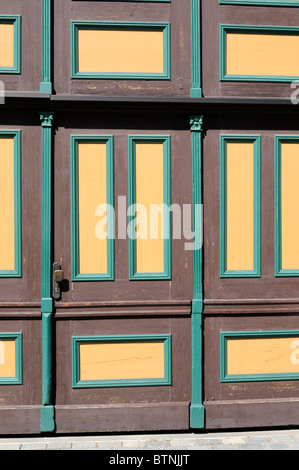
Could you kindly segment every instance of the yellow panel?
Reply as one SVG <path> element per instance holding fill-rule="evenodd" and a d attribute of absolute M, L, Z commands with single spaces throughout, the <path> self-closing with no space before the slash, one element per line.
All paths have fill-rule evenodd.
<path fill-rule="evenodd" d="M 106 180 L 106 143 L 79 143 L 78 156 L 78 170 L 79 212 L 79 272 L 82 274 L 107 273 L 107 236 L 102 239 L 96 236 L 96 224 L 103 217 L 96 217 L 95 213 L 98 206 L 107 203 L 106 189 L 107 185 Z M 107 226 L 105 231 L 107 234 Z"/>
<path fill-rule="evenodd" d="M 279 338 L 227 339 L 227 375 L 280 373 L 288 373 L 299 372 L 299 338 Z"/>
<path fill-rule="evenodd" d="M 231 33 L 227 33 L 227 75 L 252 75 L 285 76 L 299 76 L 299 62 L 293 59 L 298 56 L 299 44 L 299 35 L 283 34 Z"/>
<path fill-rule="evenodd" d="M 164 378 L 164 342 L 119 343 L 80 344 L 80 380 L 98 380 L 160 378 Z"/>
<path fill-rule="evenodd" d="M 228 142 L 227 145 L 227 270 L 253 270 L 254 229 L 253 224 L 253 208 L 254 204 L 253 191 L 254 187 L 253 170 L 254 166 L 253 161 L 253 143 L 236 143 Z"/>
<path fill-rule="evenodd" d="M 15 267 L 15 258 L 14 211 L 14 138 L 0 138 L 0 270 L 13 270 Z"/>
<path fill-rule="evenodd" d="M 79 36 L 78 41 L 78 72 L 118 73 L 163 73 L 163 31 L 104 30 L 87 30 L 83 29 L 78 32 Z"/>
<path fill-rule="evenodd" d="M 0 377 L 15 377 L 16 373 L 15 368 L 15 341 L 13 340 L 0 340 Z"/>
<path fill-rule="evenodd" d="M 163 143 L 136 143 L 135 151 L 136 161 L 136 203 L 143 207 L 138 213 L 138 223 L 137 227 L 139 236 L 136 241 L 136 250 L 137 254 L 136 269 L 137 273 L 151 273 L 164 272 L 164 250 L 163 227 L 164 219 L 163 210 L 161 210 L 158 217 L 155 217 L 155 212 L 154 205 L 161 208 L 164 199 L 163 194 Z"/>
<path fill-rule="evenodd" d="M 13 67 L 14 65 L 14 24 L 0 24 L 0 67 Z"/>
<path fill-rule="evenodd" d="M 299 143 L 282 143 L 281 146 L 281 269 L 299 269 L 299 203 L 299 187 L 298 183 L 299 171 Z"/>

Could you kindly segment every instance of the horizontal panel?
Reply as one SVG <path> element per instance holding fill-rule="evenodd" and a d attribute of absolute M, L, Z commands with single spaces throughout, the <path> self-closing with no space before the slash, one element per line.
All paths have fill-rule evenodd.
<path fill-rule="evenodd" d="M 72 37 L 72 78 L 107 78 L 170 79 L 170 23 L 138 23 L 78 22 L 72 21 L 71 25 Z"/>
<path fill-rule="evenodd" d="M 221 366 L 221 382 L 248 381 L 285 380 L 295 379 L 299 378 L 299 331 L 252 331 L 250 332 L 220 332 Z"/>
<path fill-rule="evenodd" d="M 299 229 L 299 217 L 298 200 L 299 194 L 298 187 L 299 165 L 299 137 L 294 136 L 282 137 L 276 135 L 275 144 L 275 203 L 276 213 L 275 242 L 276 246 L 275 261 L 275 270 L 276 276 L 299 276 L 299 249 L 298 245 Z"/>
<path fill-rule="evenodd" d="M 0 73 L 7 74 L 16 73 L 20 73 L 21 61 L 21 16 L 0 15 Z"/>
<path fill-rule="evenodd" d="M 109 136 L 72 136 L 71 174 L 72 210 L 72 268 L 73 280 L 113 279 L 114 267 L 114 256 L 113 215 L 112 211 L 113 207 L 113 138 Z"/>
<path fill-rule="evenodd" d="M 19 277 L 21 274 L 21 186 L 20 163 L 20 131 L 0 131 L 0 242 L 0 277 Z"/>
<path fill-rule="evenodd" d="M 220 272 L 222 277 L 259 276 L 260 272 L 260 141 L 259 137 L 241 136 L 221 136 L 220 175 Z"/>
<path fill-rule="evenodd" d="M 150 385 L 169 385 L 171 382 L 171 339 L 170 335 L 155 335 L 123 336 L 80 337 L 72 337 L 73 364 L 73 387 L 100 387 Z"/>
<path fill-rule="evenodd" d="M 129 136 L 129 193 L 130 219 L 129 223 L 130 279 L 169 279 L 171 274 L 171 257 L 170 210 L 168 210 L 170 206 L 170 138 L 161 136 L 141 137 L 143 136 Z"/>
<path fill-rule="evenodd" d="M 22 333 L 0 333 L 0 385 L 15 384 L 22 384 Z"/>
<path fill-rule="evenodd" d="M 219 0 L 220 5 L 221 4 L 241 5 L 270 6 L 299 6 L 299 1 L 297 0 Z"/>
<path fill-rule="evenodd" d="M 220 80 L 247 81 L 291 81 L 299 77 L 299 67 L 297 63 L 294 59 L 297 53 L 299 46 L 299 28 L 293 27 L 248 26 L 220 25 Z"/>

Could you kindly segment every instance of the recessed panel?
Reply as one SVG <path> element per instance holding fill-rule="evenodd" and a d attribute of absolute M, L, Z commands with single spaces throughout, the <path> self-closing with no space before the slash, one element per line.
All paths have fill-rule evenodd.
<path fill-rule="evenodd" d="M 72 78 L 116 78 L 123 79 L 127 78 L 146 79 L 170 79 L 170 23 L 163 23 L 109 22 L 71 22 L 72 34 Z"/>
<path fill-rule="evenodd" d="M 299 66 L 294 57 L 296 57 L 299 45 L 299 29 L 294 27 L 246 26 L 220 25 L 221 49 L 221 65 L 220 76 L 221 80 L 248 81 L 291 81 L 299 77 Z"/>
<path fill-rule="evenodd" d="M 11 271 L 15 269 L 15 184 L 14 161 L 14 138 L 2 138 L 0 137 L 0 271 Z"/>
<path fill-rule="evenodd" d="M 12 68 L 14 65 L 14 24 L 0 23 L 0 68 Z M 0 20 L 1 22 L 1 17 Z"/>

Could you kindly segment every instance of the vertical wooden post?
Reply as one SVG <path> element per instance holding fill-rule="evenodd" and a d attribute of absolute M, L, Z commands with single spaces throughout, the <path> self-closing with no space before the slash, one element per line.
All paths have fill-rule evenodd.
<path fill-rule="evenodd" d="M 40 92 L 52 94 L 51 61 L 51 24 L 51 20 L 52 0 L 42 0 L 42 80 L 40 84 Z"/>
<path fill-rule="evenodd" d="M 42 293 L 41 303 L 42 323 L 42 397 L 41 420 L 41 432 L 49 432 L 53 431 L 55 427 L 54 416 L 54 407 L 52 401 L 52 324 L 53 302 L 51 294 L 51 280 L 52 272 L 51 268 L 52 258 L 51 241 L 52 216 L 51 212 L 52 188 L 52 128 L 53 114 L 50 112 L 41 112 L 40 116 L 42 128 Z"/>
<path fill-rule="evenodd" d="M 192 144 L 192 180 L 193 202 L 193 230 L 194 234 L 193 265 L 193 293 L 191 323 L 192 329 L 192 396 L 190 412 L 190 428 L 204 428 L 204 416 L 205 412 L 202 400 L 202 326 L 203 300 L 202 258 L 202 235 L 203 231 L 202 206 L 202 145 L 203 116 L 192 116 L 190 119 L 190 124 Z"/>

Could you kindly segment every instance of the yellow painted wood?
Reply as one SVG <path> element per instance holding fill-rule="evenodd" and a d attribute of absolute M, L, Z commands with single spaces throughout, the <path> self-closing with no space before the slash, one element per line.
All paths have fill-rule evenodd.
<path fill-rule="evenodd" d="M 254 187 L 253 178 L 253 154 L 254 150 L 253 143 L 243 142 L 228 142 L 227 145 L 227 270 L 253 270 L 254 244 L 254 219 L 253 215 L 254 200 L 253 191 Z"/>
<path fill-rule="evenodd" d="M 15 267 L 15 236 L 14 231 L 15 225 L 14 218 L 15 214 L 14 205 L 14 138 L 0 138 L 0 270 L 13 270 Z"/>
<path fill-rule="evenodd" d="M 239 339 L 228 339 L 227 344 L 227 372 L 229 375 L 250 374 L 284 373 L 299 372 L 299 338 L 279 337 L 281 338 L 261 338 Z"/>
<path fill-rule="evenodd" d="M 298 182 L 299 172 L 299 143 L 281 143 L 281 269 L 299 269 L 299 203 L 299 186 Z"/>
<path fill-rule="evenodd" d="M 89 30 L 81 29 L 78 33 L 78 72 L 85 72 L 112 73 L 163 73 L 163 31 L 105 30 Z"/>
<path fill-rule="evenodd" d="M 134 343 L 118 342 L 113 343 L 80 344 L 80 380 L 106 380 L 156 378 L 164 378 L 164 342 L 138 342 Z"/>
<path fill-rule="evenodd" d="M 96 227 L 97 223 L 102 220 L 102 216 L 96 216 L 96 210 L 99 205 L 107 203 L 106 188 L 107 190 L 106 175 L 106 143 L 79 143 L 78 150 L 78 166 L 79 232 L 79 274 L 107 273 L 107 224 L 104 228 L 103 238 L 97 237 Z"/>
<path fill-rule="evenodd" d="M 14 24 L 0 24 L 0 67 L 14 67 Z"/>
<path fill-rule="evenodd" d="M 136 241 L 136 273 L 155 273 L 164 272 L 164 241 L 163 237 L 164 233 L 163 226 L 164 221 L 163 206 L 164 195 L 163 186 L 163 143 L 136 143 L 135 151 L 136 161 L 136 204 L 140 205 L 140 210 L 138 210 L 138 223 L 137 228 L 138 237 Z"/>
<path fill-rule="evenodd" d="M 227 37 L 227 74 L 232 75 L 291 76 L 299 76 L 299 62 L 293 59 L 298 56 L 299 44 L 299 35 L 273 33 L 269 34 L 247 33 L 236 33 L 228 32 Z"/>
<path fill-rule="evenodd" d="M 0 377 L 15 377 L 16 373 L 15 366 L 15 341 L 13 340 L 0 340 Z"/>

